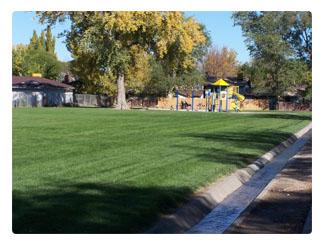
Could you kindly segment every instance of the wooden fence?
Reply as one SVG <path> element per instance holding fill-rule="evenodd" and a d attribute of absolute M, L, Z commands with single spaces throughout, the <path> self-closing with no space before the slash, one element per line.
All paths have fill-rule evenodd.
<path fill-rule="evenodd" d="M 312 109 L 312 104 L 310 103 L 303 103 L 285 102 L 278 102 L 278 108 L 276 108 L 280 111 L 311 111 Z"/>

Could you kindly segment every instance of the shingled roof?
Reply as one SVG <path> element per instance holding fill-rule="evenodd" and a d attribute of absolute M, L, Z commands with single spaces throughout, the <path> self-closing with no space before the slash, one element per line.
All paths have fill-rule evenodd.
<path fill-rule="evenodd" d="M 12 85 L 17 85 L 15 86 L 21 85 L 25 85 L 25 86 L 30 84 L 33 85 L 48 85 L 61 88 L 68 89 L 73 89 L 74 87 L 70 85 L 54 80 L 49 79 L 40 77 L 19 76 L 18 76 L 12 76 Z"/>

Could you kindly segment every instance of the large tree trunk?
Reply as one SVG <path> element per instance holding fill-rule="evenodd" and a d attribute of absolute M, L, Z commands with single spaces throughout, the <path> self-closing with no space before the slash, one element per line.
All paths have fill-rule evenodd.
<path fill-rule="evenodd" d="M 124 79 L 124 75 L 123 73 L 119 73 L 117 80 L 117 90 L 118 88 L 117 102 L 116 109 L 120 109 L 123 110 L 128 109 L 128 105 L 126 101 L 125 86 Z"/>

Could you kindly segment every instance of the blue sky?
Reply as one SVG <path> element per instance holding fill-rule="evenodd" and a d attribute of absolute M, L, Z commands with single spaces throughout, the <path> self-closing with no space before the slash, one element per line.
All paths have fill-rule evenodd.
<path fill-rule="evenodd" d="M 244 62 L 249 61 L 250 57 L 245 45 L 241 30 L 238 26 L 234 27 L 231 17 L 232 12 L 213 11 L 215 12 L 185 12 L 186 16 L 192 16 L 200 22 L 204 24 L 209 32 L 212 40 L 212 45 L 219 47 L 226 46 L 233 49 L 237 52 L 239 61 Z M 34 29 L 39 33 L 46 27 L 39 24 L 34 12 L 14 12 L 13 15 L 12 34 L 13 46 L 19 43 L 28 44 Z M 66 48 L 63 37 L 61 38 L 57 38 L 56 43 L 56 51 L 60 60 L 67 61 L 72 59 L 70 54 Z M 52 30 L 53 34 L 56 35 L 70 26 L 67 24 L 57 24 Z"/>
<path fill-rule="evenodd" d="M 38 20 L 36 16 L 35 12 L 17 12 L 19 11 L 13 13 L 12 24 L 12 38 L 13 46 L 20 43 L 24 44 L 28 44 L 33 33 L 33 30 L 36 30 L 38 34 L 47 27 L 46 26 L 39 24 Z M 56 44 L 55 50 L 57 54 L 59 59 L 63 61 L 68 61 L 72 59 L 70 54 L 66 47 L 64 41 L 65 37 L 57 38 L 58 34 L 70 26 L 67 24 L 57 24 L 52 30 L 53 35 L 56 37 Z"/>
<path fill-rule="evenodd" d="M 228 12 L 216 11 L 210 12 L 185 12 L 186 15 L 195 17 L 195 19 L 204 24 L 209 32 L 212 40 L 212 44 L 220 48 L 224 46 L 234 49 L 237 53 L 237 57 L 240 62 L 245 62 L 250 60 L 249 53 L 244 42 L 244 38 L 242 34 L 241 28 L 237 26 L 233 27 L 233 22 L 231 18 L 232 12 Z"/>

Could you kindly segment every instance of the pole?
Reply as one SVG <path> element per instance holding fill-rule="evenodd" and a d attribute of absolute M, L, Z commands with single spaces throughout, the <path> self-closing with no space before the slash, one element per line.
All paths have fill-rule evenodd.
<path fill-rule="evenodd" d="M 228 88 L 227 86 L 226 93 L 226 112 L 228 112 Z"/>
<path fill-rule="evenodd" d="M 238 112 L 238 97 L 236 95 L 236 112 Z"/>
<path fill-rule="evenodd" d="M 211 108 L 211 112 L 215 112 L 214 111 L 215 104 L 214 106 L 215 99 L 214 96 L 215 98 L 215 91 L 213 87 L 212 98 L 212 103 Z"/>
<path fill-rule="evenodd" d="M 192 90 L 192 111 L 194 111 L 194 90 Z"/>
<path fill-rule="evenodd" d="M 221 91 L 221 86 L 219 86 L 219 112 L 223 111 L 222 110 L 222 104 Z"/>
<path fill-rule="evenodd" d="M 208 112 L 208 94 L 206 90 L 205 92 L 206 106 L 205 111 Z"/>
<path fill-rule="evenodd" d="M 178 111 L 178 102 L 179 92 L 180 91 L 176 90 L 176 111 Z"/>

